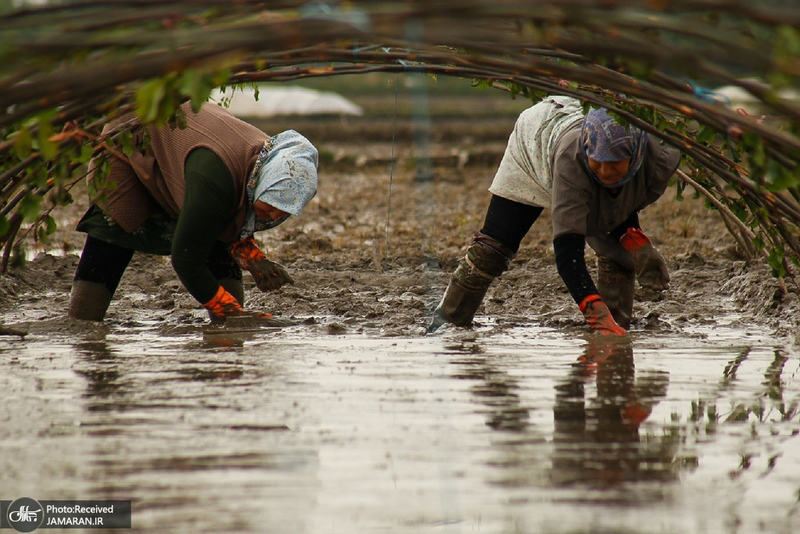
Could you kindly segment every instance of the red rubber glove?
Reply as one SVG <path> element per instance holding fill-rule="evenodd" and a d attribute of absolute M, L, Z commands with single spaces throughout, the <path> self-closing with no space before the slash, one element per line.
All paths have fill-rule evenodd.
<path fill-rule="evenodd" d="M 640 228 L 629 228 L 625 234 L 620 238 L 620 244 L 633 256 L 637 277 L 640 285 L 647 288 L 659 290 L 669 289 L 670 275 L 664 258 Z"/>
<path fill-rule="evenodd" d="M 603 301 L 599 294 L 591 294 L 586 297 L 579 303 L 579 307 L 591 329 L 602 335 L 624 336 L 628 332 L 615 322 L 610 311 L 607 306 Z"/>
<path fill-rule="evenodd" d="M 269 291 L 276 290 L 286 284 L 293 284 L 294 280 L 281 265 L 266 258 L 265 254 L 259 249 L 252 236 L 234 243 L 229 248 L 231 255 L 241 268 L 249 271 L 252 275 L 258 288 L 263 291 Z"/>
<path fill-rule="evenodd" d="M 244 310 L 236 299 L 220 285 L 214 297 L 203 305 L 210 313 L 217 318 L 222 319 L 233 316 L 246 316 L 269 319 L 273 317 L 270 313 Z"/>

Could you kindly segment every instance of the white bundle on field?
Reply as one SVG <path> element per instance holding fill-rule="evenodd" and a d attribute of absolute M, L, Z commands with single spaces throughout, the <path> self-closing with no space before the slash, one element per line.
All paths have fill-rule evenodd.
<path fill-rule="evenodd" d="M 714 94 L 721 98 L 723 102 L 733 109 L 743 109 L 750 114 L 754 114 L 763 110 L 764 106 L 763 102 L 757 97 L 750 92 L 743 88 L 735 85 L 727 85 L 714 89 Z M 775 95 L 777 99 L 795 103 L 800 101 L 800 92 L 794 89 L 788 88 L 777 91 Z"/>
<path fill-rule="evenodd" d="M 218 89 L 214 90 L 211 95 L 211 102 L 222 104 L 233 115 L 239 117 L 269 117 L 279 115 L 362 115 L 363 111 L 360 107 L 344 97 L 338 94 L 330 92 L 323 92 L 305 88 L 293 86 L 279 87 L 270 86 L 258 88 L 258 100 L 256 100 L 255 91 L 252 87 L 238 88 L 234 89 L 229 87 L 223 92 Z"/>

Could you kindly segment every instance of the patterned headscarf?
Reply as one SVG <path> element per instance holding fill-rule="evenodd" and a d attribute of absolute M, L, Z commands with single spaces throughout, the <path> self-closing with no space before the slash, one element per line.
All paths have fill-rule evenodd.
<path fill-rule="evenodd" d="M 266 139 L 247 182 L 246 191 L 248 202 L 248 209 L 243 229 L 240 238 L 250 237 L 255 232 L 275 227 L 287 220 L 289 216 L 276 220 L 262 220 L 256 216 L 253 204 L 256 200 L 260 200 L 272 206 L 295 216 L 299 215 L 302 209 L 315 196 L 317 189 L 318 152 L 316 148 L 304 137 L 292 129 Z"/>
<path fill-rule="evenodd" d="M 581 150 L 588 173 L 599 183 L 605 187 L 612 188 L 618 187 L 629 181 L 638 171 L 643 161 L 648 139 L 646 132 L 632 126 L 628 128 L 618 124 L 614 117 L 610 116 L 604 108 L 590 110 L 585 117 L 581 134 Z M 628 172 L 621 180 L 612 185 L 604 184 L 587 165 L 590 158 L 599 162 L 614 162 L 631 158 Z"/>

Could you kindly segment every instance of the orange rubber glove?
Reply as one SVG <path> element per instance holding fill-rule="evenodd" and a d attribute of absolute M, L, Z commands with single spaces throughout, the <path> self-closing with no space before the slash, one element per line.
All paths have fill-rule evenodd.
<path fill-rule="evenodd" d="M 637 277 L 640 285 L 647 288 L 659 290 L 669 289 L 670 275 L 664 258 L 640 228 L 629 228 L 625 234 L 620 238 L 620 244 L 633 256 Z"/>
<path fill-rule="evenodd" d="M 610 311 L 607 306 L 603 301 L 599 294 L 591 294 L 586 297 L 579 303 L 579 307 L 591 329 L 603 335 L 625 336 L 627 332 L 615 322 Z"/>
<path fill-rule="evenodd" d="M 648 418 L 652 411 L 652 406 L 646 406 L 638 402 L 634 399 L 629 399 L 620 411 L 622 419 L 625 424 L 631 427 L 637 428 Z"/>
<path fill-rule="evenodd" d="M 269 313 L 245 310 L 233 296 L 220 285 L 217 291 L 213 298 L 202 305 L 212 314 L 218 318 L 223 319 L 233 316 L 246 316 L 262 318 L 272 318 L 273 316 Z"/>
<path fill-rule="evenodd" d="M 258 288 L 263 291 L 269 291 L 276 290 L 286 284 L 293 284 L 294 280 L 281 265 L 266 258 L 265 254 L 259 249 L 252 236 L 232 244 L 229 249 L 232 257 L 242 269 L 248 270 L 252 275 Z"/>

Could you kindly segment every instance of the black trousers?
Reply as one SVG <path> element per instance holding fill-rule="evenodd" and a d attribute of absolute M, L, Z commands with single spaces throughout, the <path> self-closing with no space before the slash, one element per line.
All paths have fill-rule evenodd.
<path fill-rule="evenodd" d="M 134 253 L 132 249 L 109 243 L 88 235 L 75 274 L 74 280 L 103 283 L 113 295 Z M 238 280 L 242 280 L 242 271 L 230 255 L 225 244 L 217 240 L 213 246 L 206 264 L 218 280 L 225 278 Z"/>
<path fill-rule="evenodd" d="M 481 232 L 497 240 L 515 253 L 519 250 L 520 243 L 542 212 L 544 208 L 524 204 L 493 195 L 490 202 Z"/>

